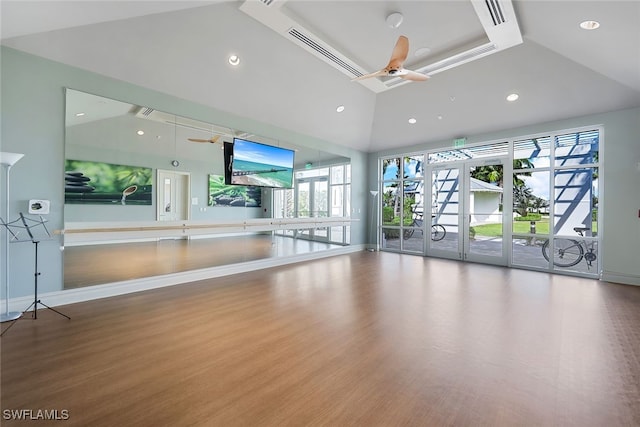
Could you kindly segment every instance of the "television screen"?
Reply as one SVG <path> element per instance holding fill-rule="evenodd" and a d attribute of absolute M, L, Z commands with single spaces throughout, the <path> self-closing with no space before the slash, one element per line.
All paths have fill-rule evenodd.
<path fill-rule="evenodd" d="M 291 188 L 293 184 L 294 151 L 241 139 L 234 138 L 232 161 L 230 166 L 231 178 L 230 183 L 234 185 L 256 186 L 282 188 Z"/>

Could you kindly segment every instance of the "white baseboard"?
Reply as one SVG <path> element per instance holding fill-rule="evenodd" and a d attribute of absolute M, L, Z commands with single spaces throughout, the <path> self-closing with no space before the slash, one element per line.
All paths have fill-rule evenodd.
<path fill-rule="evenodd" d="M 223 266 L 131 280 L 106 284 L 51 292 L 37 295 L 42 302 L 52 307 L 76 303 L 170 286 L 202 280 L 295 263 L 340 255 L 361 251 L 365 249 L 365 245 L 352 245 L 339 248 L 285 257 L 273 258 Z M 33 301 L 33 295 L 9 299 L 9 311 L 23 312 Z M 0 300 L 0 306 L 5 307 L 5 300 Z"/>
<path fill-rule="evenodd" d="M 603 271 L 602 275 L 601 280 L 609 282 L 624 284 L 640 286 L 640 276 L 623 274 L 613 272 Z"/>

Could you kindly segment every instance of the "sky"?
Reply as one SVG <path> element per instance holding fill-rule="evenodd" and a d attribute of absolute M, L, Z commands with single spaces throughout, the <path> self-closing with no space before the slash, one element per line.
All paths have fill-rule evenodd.
<path fill-rule="evenodd" d="M 239 139 L 234 139 L 234 158 L 238 160 L 246 161 L 288 168 L 293 168 L 294 151 L 272 146 Z"/>

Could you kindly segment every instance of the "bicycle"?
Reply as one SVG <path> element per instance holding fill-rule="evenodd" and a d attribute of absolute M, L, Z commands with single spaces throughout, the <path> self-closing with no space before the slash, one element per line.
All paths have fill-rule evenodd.
<path fill-rule="evenodd" d="M 579 240 L 564 238 L 556 238 L 554 241 L 554 254 L 553 261 L 554 265 L 561 267 L 572 267 L 579 263 L 584 259 L 589 269 L 593 263 L 597 258 L 595 251 L 595 242 L 588 243 L 584 240 Z M 542 247 L 542 253 L 545 259 L 549 262 L 549 250 L 550 240 L 547 240 Z M 574 231 L 578 233 L 580 237 L 584 237 L 584 232 L 591 229 L 588 227 L 573 227 Z"/>
<path fill-rule="evenodd" d="M 422 233 L 423 217 L 421 213 L 414 212 L 411 226 L 416 228 L 413 228 L 404 229 L 403 234 L 404 241 L 412 237 L 415 231 L 418 227 Z M 431 241 L 438 241 L 443 240 L 446 234 L 446 230 L 444 226 L 440 224 L 435 223 L 431 225 Z M 435 215 L 432 215 L 432 218 L 435 218 Z"/>

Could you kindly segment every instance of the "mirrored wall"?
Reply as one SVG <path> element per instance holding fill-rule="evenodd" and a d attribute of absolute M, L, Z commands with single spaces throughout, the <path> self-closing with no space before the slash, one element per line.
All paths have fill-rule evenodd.
<path fill-rule="evenodd" d="M 246 132 L 159 111 L 144 105 L 136 105 L 74 90 L 66 89 L 64 276 L 64 289 L 132 280 L 141 278 L 217 267 L 277 257 L 285 257 L 340 248 L 350 242 L 350 159 L 319 150 Z M 232 143 L 236 138 L 293 151 L 293 188 L 276 190 L 266 187 L 229 185 L 225 183 L 224 143 Z M 308 210 L 311 199 L 317 210 Z M 272 171 L 256 168 L 263 174 Z"/>

